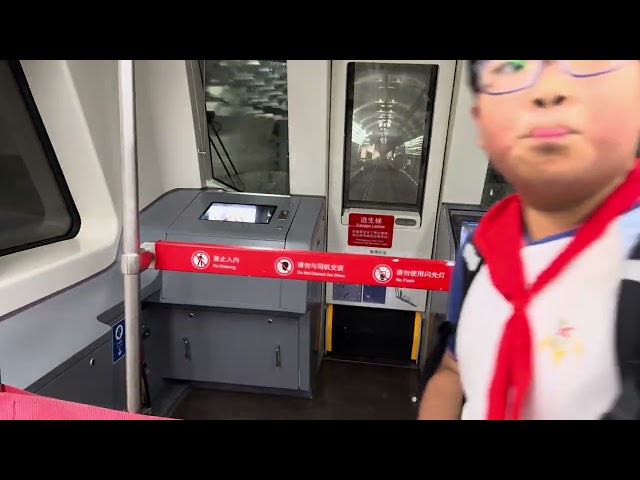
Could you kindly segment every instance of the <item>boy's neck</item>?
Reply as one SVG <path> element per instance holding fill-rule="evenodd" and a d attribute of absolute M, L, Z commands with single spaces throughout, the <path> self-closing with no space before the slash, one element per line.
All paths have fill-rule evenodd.
<path fill-rule="evenodd" d="M 537 241 L 550 236 L 566 232 L 580 226 L 585 220 L 617 187 L 625 179 L 621 179 L 603 189 L 602 191 L 568 207 L 552 211 L 537 209 L 533 206 L 523 201 L 523 220 L 526 227 L 527 233 L 531 241 Z"/>

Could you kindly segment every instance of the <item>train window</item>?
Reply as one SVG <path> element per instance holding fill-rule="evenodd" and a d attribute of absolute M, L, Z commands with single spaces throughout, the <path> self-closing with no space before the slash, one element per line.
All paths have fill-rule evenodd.
<path fill-rule="evenodd" d="M 200 62 L 204 75 L 207 120 L 213 173 L 215 179 L 239 191 L 269 194 L 289 194 L 288 100 L 287 91 L 287 60 L 205 60 Z"/>
<path fill-rule="evenodd" d="M 52 146 L 38 111 L 19 61 L 1 60 L 0 65 L 0 223 L 2 231 L 0 238 L 0 256 L 76 237 L 80 227 L 80 219 Z"/>
<path fill-rule="evenodd" d="M 359 207 L 413 211 L 421 211 L 424 197 L 425 180 L 428 160 L 430 135 L 438 70 L 438 65 L 350 62 L 347 67 L 346 124 L 345 128 L 343 204 L 345 208 Z"/>
<path fill-rule="evenodd" d="M 501 174 L 495 170 L 491 164 L 489 164 L 487 170 L 483 192 L 481 201 L 481 205 L 488 208 L 500 200 L 514 191 Z"/>

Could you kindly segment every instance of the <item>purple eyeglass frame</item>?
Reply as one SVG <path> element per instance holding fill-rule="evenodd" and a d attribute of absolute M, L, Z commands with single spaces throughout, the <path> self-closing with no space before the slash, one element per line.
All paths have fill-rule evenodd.
<path fill-rule="evenodd" d="M 572 72 L 566 60 L 555 60 L 562 72 L 576 78 L 583 78 L 596 76 L 606 74 L 618 70 L 622 68 L 631 62 L 630 60 L 622 61 L 614 66 L 606 70 L 587 74 L 577 74 Z M 545 61 L 538 61 L 537 68 L 533 75 L 531 82 L 523 87 L 503 92 L 492 92 L 485 90 L 480 82 L 478 80 L 478 86 L 479 90 L 486 94 L 495 96 L 513 93 L 531 88 L 537 83 L 545 65 Z M 480 72 L 482 68 L 489 60 L 479 60 L 474 66 L 476 78 L 480 79 Z"/>

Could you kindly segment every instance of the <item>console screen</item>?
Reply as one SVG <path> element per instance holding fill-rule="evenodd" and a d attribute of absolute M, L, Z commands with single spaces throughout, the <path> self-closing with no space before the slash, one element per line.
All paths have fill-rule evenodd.
<path fill-rule="evenodd" d="M 218 203 L 212 203 L 203 214 L 200 218 L 201 220 L 231 222 L 259 224 L 268 224 L 277 208 L 273 206 L 254 205 L 242 204 Z"/>
<path fill-rule="evenodd" d="M 464 245 L 468 237 L 475 229 L 478 225 L 478 222 L 465 221 L 461 222 L 460 235 L 460 245 Z"/>

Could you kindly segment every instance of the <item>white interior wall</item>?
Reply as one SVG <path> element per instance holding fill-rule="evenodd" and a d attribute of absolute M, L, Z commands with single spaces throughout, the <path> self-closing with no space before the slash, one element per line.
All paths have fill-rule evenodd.
<path fill-rule="evenodd" d="M 291 194 L 301 194 L 326 196 L 328 185 L 329 127 L 331 71 L 331 60 L 288 60 L 287 70 L 288 78 L 289 147 L 290 190 Z"/>
<path fill-rule="evenodd" d="M 469 73 L 467 60 L 458 61 L 454 83 L 454 88 L 445 159 L 445 163 L 441 193 L 441 202 L 449 202 L 475 204 L 480 203 L 488 164 L 487 156 L 478 146 L 475 126 L 470 111 L 473 99 L 472 91 L 468 84 Z"/>
<path fill-rule="evenodd" d="M 46 60 L 22 61 L 29 85 L 81 217 L 81 230 L 74 239 L 29 250 L 0 258 L 0 317 L 83 280 L 111 265 L 116 259 L 121 227 L 121 187 L 119 107 L 116 60 Z M 144 61 L 136 61 L 136 93 L 140 202 L 141 209 L 164 193 L 175 188 L 201 186 L 192 116 L 184 61 Z"/>
<path fill-rule="evenodd" d="M 203 186 L 200 175 L 194 123 L 189 92 L 185 60 L 137 60 L 135 66 L 136 105 L 138 145 L 140 209 L 144 207 L 164 193 L 177 188 L 199 188 Z"/>
<path fill-rule="evenodd" d="M 120 223 L 122 206 L 121 199 L 120 130 L 118 91 L 118 73 L 116 60 L 69 60 L 67 62 L 96 153 L 114 203 L 119 225 Z"/>
<path fill-rule="evenodd" d="M 80 281 L 113 262 L 119 237 L 119 228 L 114 198 L 107 184 L 105 173 L 97 152 L 68 63 L 63 60 L 21 61 L 32 93 L 81 217 L 81 228 L 79 234 L 73 239 L 5 256 L 0 258 L 0 316 L 5 314 Z"/>

